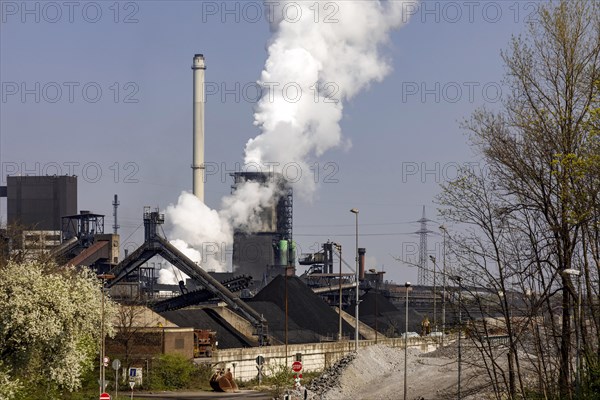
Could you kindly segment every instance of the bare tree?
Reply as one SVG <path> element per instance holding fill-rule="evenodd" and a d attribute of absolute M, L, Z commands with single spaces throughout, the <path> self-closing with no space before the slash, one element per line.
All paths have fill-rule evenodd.
<path fill-rule="evenodd" d="M 480 360 L 487 372 L 497 399 L 502 398 L 506 393 L 511 399 L 524 390 L 517 349 L 518 343 L 526 324 L 514 324 L 512 304 L 514 298 L 509 300 L 509 293 L 516 291 L 512 284 L 519 272 L 518 268 L 524 261 L 518 247 L 522 237 L 510 222 L 507 209 L 510 205 L 495 189 L 495 184 L 482 175 L 466 170 L 462 170 L 460 179 L 447 186 L 439 199 L 443 215 L 447 221 L 462 225 L 463 231 L 450 235 L 450 252 L 455 264 L 459 265 L 457 274 L 461 275 L 469 306 L 462 308 L 470 322 L 469 327 L 469 335 L 480 354 Z M 495 338 L 499 331 L 506 334 L 508 341 L 506 356 L 506 363 L 499 361 L 499 347 Z M 522 314 L 529 319 L 529 313 Z"/>
<path fill-rule="evenodd" d="M 591 1 L 562 1 L 557 4 L 548 3 L 540 8 L 538 21 L 532 24 L 524 37 L 514 38 L 508 50 L 502 54 L 507 71 L 506 82 L 512 94 L 506 98 L 500 111 L 479 110 L 463 125 L 471 134 L 473 144 L 485 161 L 490 175 L 482 177 L 467 173 L 445 188 L 441 200 L 444 214 L 449 220 L 473 228 L 455 240 L 455 256 L 463 265 L 499 293 L 508 293 L 513 279 L 522 293 L 536 294 L 528 299 L 529 310 L 525 313 L 530 320 L 540 313 L 547 317 L 547 324 L 538 333 L 549 340 L 538 351 L 546 350 L 546 372 L 538 362 L 540 385 L 544 391 L 553 391 L 553 373 L 557 371 L 560 398 L 571 398 L 573 394 L 571 375 L 573 327 L 571 323 L 572 309 L 578 298 L 578 292 L 567 272 L 576 269 L 583 272 L 589 295 L 597 286 L 597 268 L 592 274 L 590 259 L 598 256 L 598 170 L 593 162 L 585 164 L 585 169 L 578 167 L 582 161 L 595 159 L 589 145 L 598 141 L 590 129 L 591 109 L 596 105 L 600 75 L 600 5 Z M 509 313 L 510 303 L 505 296 L 497 298 L 510 340 L 508 356 L 507 390 L 512 398 L 525 390 L 520 372 L 517 346 L 520 335 L 530 334 L 523 323 L 515 324 Z M 560 295 L 560 315 L 556 315 L 556 295 Z M 593 346 L 597 348 L 598 322 L 595 318 L 596 336 Z M 581 328 L 584 324 L 582 319 L 577 321 Z M 557 369 L 551 368 L 555 360 Z"/>
<path fill-rule="evenodd" d="M 149 356 L 149 345 L 153 344 L 156 339 L 156 334 L 149 333 L 148 331 L 161 326 L 161 317 L 150 310 L 142 301 L 136 300 L 126 304 L 122 303 L 118 304 L 116 317 L 114 321 L 115 337 L 110 340 L 113 345 L 113 354 L 122 358 L 122 364 L 125 371 L 141 358 Z"/>

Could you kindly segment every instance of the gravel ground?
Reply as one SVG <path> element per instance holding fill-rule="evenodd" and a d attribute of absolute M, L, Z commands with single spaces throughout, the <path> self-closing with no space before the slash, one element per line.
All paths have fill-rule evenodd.
<path fill-rule="evenodd" d="M 309 387 L 309 400 L 347 400 L 354 399 L 377 400 L 394 400 L 403 398 L 404 384 L 404 350 L 380 345 L 361 349 L 358 353 L 342 360 L 327 371 Z M 456 399 L 457 377 L 456 344 L 451 344 L 428 354 L 423 354 L 417 349 L 408 349 L 407 372 L 407 399 L 411 400 Z M 464 386 L 478 389 L 463 392 L 463 399 L 477 400 L 487 398 L 480 388 L 483 381 L 481 371 L 465 363 L 462 369 L 462 381 Z"/>

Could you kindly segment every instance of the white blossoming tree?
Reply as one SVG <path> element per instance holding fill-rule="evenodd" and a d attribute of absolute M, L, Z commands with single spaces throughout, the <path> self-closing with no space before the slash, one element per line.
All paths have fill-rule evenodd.
<path fill-rule="evenodd" d="M 22 263 L 10 262 L 0 268 L 0 361 L 0 398 L 7 399 L 15 397 L 28 398 L 26 391 L 43 387 L 49 396 L 60 396 L 60 392 L 69 392 L 80 388 L 82 375 L 93 368 L 97 359 L 100 339 L 101 309 L 101 296 L 100 283 L 93 272 L 86 270 L 66 270 L 55 265 L 34 261 Z M 115 304 L 106 298 L 104 308 L 105 332 L 112 335 L 113 329 L 109 321 L 113 320 L 116 310 Z"/>

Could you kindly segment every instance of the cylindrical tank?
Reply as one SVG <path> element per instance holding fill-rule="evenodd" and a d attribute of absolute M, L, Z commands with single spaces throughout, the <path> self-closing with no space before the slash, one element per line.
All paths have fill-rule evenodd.
<path fill-rule="evenodd" d="M 364 248 L 360 248 L 358 249 L 359 257 L 359 278 L 361 281 L 365 279 L 365 259 L 366 249 Z"/>
<path fill-rule="evenodd" d="M 279 243 L 279 264 L 282 266 L 287 266 L 288 264 L 288 241 L 286 240 L 280 240 Z"/>
<path fill-rule="evenodd" d="M 291 266 L 295 266 L 296 262 L 296 242 L 292 240 L 291 242 L 290 240 L 289 257 L 289 263 Z"/>

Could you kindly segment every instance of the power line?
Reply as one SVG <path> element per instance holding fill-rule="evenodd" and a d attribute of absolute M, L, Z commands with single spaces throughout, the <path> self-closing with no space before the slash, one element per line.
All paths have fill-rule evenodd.
<path fill-rule="evenodd" d="M 355 237 L 355 234 L 328 233 L 316 234 L 308 234 L 294 233 L 294 236 L 309 237 L 320 237 L 324 236 L 337 237 Z M 397 232 L 395 233 L 361 233 L 360 236 L 394 236 L 411 235 L 415 234 L 411 232 Z"/>
<path fill-rule="evenodd" d="M 296 224 L 295 227 L 305 228 L 324 227 L 354 227 L 354 224 Z M 400 225 L 404 225 L 413 224 L 417 222 L 411 221 L 406 222 L 399 222 L 377 223 L 362 223 L 359 225 L 363 226 L 381 226 Z"/>
<path fill-rule="evenodd" d="M 120 242 L 124 243 L 127 242 L 128 239 L 136 233 L 139 228 L 143 226 L 143 223 L 139 224 L 135 230 L 125 239 Z"/>

